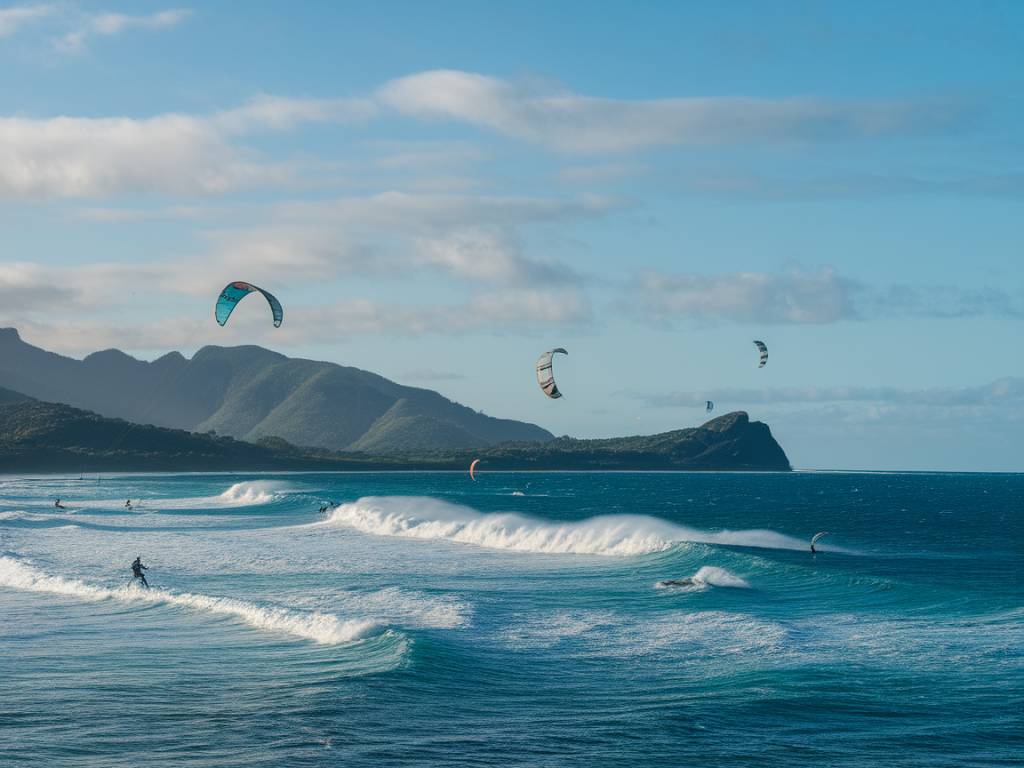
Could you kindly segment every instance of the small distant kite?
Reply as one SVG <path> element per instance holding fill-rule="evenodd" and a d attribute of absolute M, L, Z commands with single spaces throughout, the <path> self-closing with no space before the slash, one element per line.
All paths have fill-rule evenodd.
<path fill-rule="evenodd" d="M 219 325 L 224 326 L 233 312 L 235 307 L 241 300 L 254 291 L 262 294 L 267 301 L 272 311 L 274 328 L 280 327 L 283 321 L 283 308 L 278 299 L 268 292 L 247 282 L 237 281 L 228 284 L 220 294 L 215 306 L 215 319 Z"/>
<path fill-rule="evenodd" d="M 556 399 L 563 396 L 556 386 L 553 375 L 553 367 L 552 358 L 555 353 L 568 354 L 564 348 L 556 348 L 545 352 L 539 357 L 536 366 L 536 372 L 538 384 L 542 390 L 549 398 Z"/>
<path fill-rule="evenodd" d="M 714 405 L 713 401 L 707 400 L 706 403 L 706 413 L 711 413 L 714 409 Z"/>
<path fill-rule="evenodd" d="M 477 465 L 480 461 L 480 459 L 476 459 L 471 462 L 469 469 L 469 473 L 471 480 L 475 481 L 475 469 Z"/>
<path fill-rule="evenodd" d="M 758 367 L 763 368 L 767 362 L 768 356 L 768 349 L 764 342 L 759 340 L 753 340 L 754 344 L 760 352 L 760 361 Z"/>

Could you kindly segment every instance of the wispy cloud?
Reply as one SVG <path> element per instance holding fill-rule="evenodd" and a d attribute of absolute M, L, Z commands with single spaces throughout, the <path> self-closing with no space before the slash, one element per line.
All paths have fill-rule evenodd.
<path fill-rule="evenodd" d="M 544 224 L 600 216 L 616 207 L 610 201 L 587 198 L 516 197 L 427 193 L 388 192 L 375 195 L 346 197 L 323 201 L 290 203 L 271 207 L 259 225 L 208 233 L 211 245 L 207 265 L 226 265 L 258 276 L 265 269 L 270 275 L 285 270 L 290 277 L 301 275 L 322 280 L 351 275 L 371 276 L 378 280 L 454 279 L 474 290 L 580 287 L 585 279 L 559 260 L 530 256 L 523 244 L 523 232 Z"/>
<path fill-rule="evenodd" d="M 289 290 L 307 290 L 310 283 L 332 287 L 319 294 L 323 303 L 288 305 L 286 326 L 267 337 L 262 326 L 245 327 L 244 317 L 232 323 L 264 343 L 336 342 L 340 338 L 371 333 L 392 336 L 534 333 L 554 327 L 586 327 L 593 318 L 585 280 L 557 261 L 543 261 L 525 253 L 521 234 L 535 225 L 601 214 L 606 208 L 603 200 L 389 193 L 264 207 L 260 225 L 200 232 L 200 246 L 192 253 L 161 254 L 151 262 L 48 266 L 20 263 L 0 264 L 0 323 L 30 327 L 43 338 L 52 340 L 61 317 L 92 328 L 91 342 L 146 350 L 160 347 L 173 331 L 158 319 L 173 307 L 195 306 L 197 317 L 209 314 L 198 309 L 228 281 L 241 277 L 271 288 L 286 304 Z M 421 301 L 400 303 L 388 299 L 394 284 L 423 282 Z M 141 329 L 131 322 L 120 337 L 117 323 L 102 320 L 115 314 L 154 318 Z M 63 340 L 59 349 L 70 350 L 70 341 Z M 373 278 L 353 283 L 351 277 Z"/>
<path fill-rule="evenodd" d="M 648 318 L 665 321 L 675 318 L 687 318 L 710 322 L 755 322 L 777 324 L 812 324 L 829 323 L 857 317 L 853 299 L 857 289 L 856 284 L 840 276 L 833 268 L 823 268 L 812 272 L 793 270 L 780 274 L 749 272 L 717 275 L 689 274 L 672 274 L 652 271 L 641 274 L 631 290 L 636 300 L 629 302 Z"/>
<path fill-rule="evenodd" d="M 96 36 L 109 37 L 120 35 L 128 31 L 137 30 L 155 31 L 173 28 L 193 14 L 190 9 L 167 9 L 147 15 L 131 15 L 116 13 L 105 13 L 87 16 L 77 26 L 54 41 L 55 48 L 61 52 L 71 54 L 83 51 L 89 39 Z"/>
<path fill-rule="evenodd" d="M 483 292 L 462 303 L 434 305 L 395 304 L 368 299 L 358 299 L 323 307 L 302 307 L 292 313 L 295 320 L 286 330 L 282 325 L 280 337 L 290 342 L 335 341 L 340 337 L 372 333 L 401 336 L 419 336 L 433 334 L 456 336 L 475 333 L 504 334 L 513 330 L 518 334 L 532 334 L 558 326 L 584 326 L 592 320 L 591 306 L 585 295 L 577 288 L 546 289 L 528 288 Z"/>
<path fill-rule="evenodd" d="M 24 26 L 54 14 L 57 9 L 51 5 L 27 5 L 23 6 L 13 6 L 5 8 L 0 8 L 0 39 L 10 36 Z"/>
<path fill-rule="evenodd" d="M 809 200 L 919 196 L 950 196 L 1024 198 L 1024 172 L 985 173 L 940 177 L 913 176 L 884 173 L 856 174 L 839 172 L 811 177 L 782 178 L 757 175 L 744 172 L 705 171 L 674 175 L 668 186 L 696 196 L 749 200 Z"/>
<path fill-rule="evenodd" d="M 800 98 L 778 99 L 732 98 L 675 98 L 635 101 L 592 97 L 533 83 L 516 83 L 476 73 L 454 70 L 433 70 L 393 80 L 378 89 L 377 98 L 384 105 L 403 114 L 423 119 L 460 121 L 497 131 L 504 135 L 545 145 L 554 150 L 575 153 L 623 152 L 665 144 L 717 144 L 754 141 L 791 142 L 912 135 L 950 128 L 968 114 L 962 105 L 949 103 L 889 102 L 839 102 Z"/>
<path fill-rule="evenodd" d="M 719 324 L 754 322 L 765 325 L 800 324 L 820 324 L 885 317 L 959 318 L 985 316 L 1024 318 L 1024 292 L 1014 293 L 1003 288 L 987 287 L 974 289 L 960 286 L 897 285 L 873 286 L 841 276 L 833 267 L 823 267 L 812 271 L 797 268 L 778 274 L 759 272 L 721 274 L 671 273 L 652 271 L 641 273 L 629 288 L 624 304 L 636 315 L 651 322 L 670 325 L 677 321 Z"/>
<path fill-rule="evenodd" d="M 868 403 L 907 406 L 952 407 L 967 407 L 1009 405 L 1024 406 L 1024 378 L 1005 377 L 985 385 L 955 388 L 912 389 L 886 386 L 871 386 L 780 387 L 760 389 L 719 388 L 696 392 L 643 393 L 633 391 L 620 393 L 652 407 L 666 408 L 703 406 L 708 399 L 730 403 L 776 405 L 801 405 L 831 403 Z"/>

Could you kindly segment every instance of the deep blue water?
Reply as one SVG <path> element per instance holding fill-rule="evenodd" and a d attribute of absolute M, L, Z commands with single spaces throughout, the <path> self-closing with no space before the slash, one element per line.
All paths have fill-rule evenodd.
<path fill-rule="evenodd" d="M 475 484 L 462 474 L 143 475 L 95 478 L 0 478 L 0 766 L 148 766 L 1011 766 L 1024 754 L 1024 476 L 928 474 L 483 474 Z M 149 567 L 150 592 L 129 585 L 131 560 L 138 554 Z M 695 578 L 690 586 L 658 588 L 659 580 Z M 819 555 L 808 551 L 810 535 L 825 530 Z M 325 517 L 317 509 L 329 500 L 343 504 Z"/>

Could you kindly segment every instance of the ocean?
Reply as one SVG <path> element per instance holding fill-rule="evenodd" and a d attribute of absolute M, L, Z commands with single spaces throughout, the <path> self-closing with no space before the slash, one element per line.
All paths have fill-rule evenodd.
<path fill-rule="evenodd" d="M 0 766 L 604 766 L 1012 766 L 1024 759 L 1024 475 L 808 473 L 479 473 L 475 483 L 462 473 L 175 474 L 71 477 L 0 477 Z M 140 555 L 152 589 L 132 585 L 130 563 Z M 812 555 L 808 542 L 819 531 L 829 531 Z"/>

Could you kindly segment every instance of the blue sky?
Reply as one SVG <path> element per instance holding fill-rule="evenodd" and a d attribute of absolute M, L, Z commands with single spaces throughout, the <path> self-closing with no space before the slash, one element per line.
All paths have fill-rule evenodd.
<path fill-rule="evenodd" d="M 284 352 L 364 367 L 406 383 L 430 387 L 489 414 L 535 421 L 557 433 L 592 436 L 658 431 L 701 423 L 705 398 L 768 422 L 796 466 L 824 468 L 1024 470 L 1024 365 L 1017 351 L 1024 318 L 1022 207 L 1024 199 L 1024 6 L 1013 4 L 795 3 L 523 3 L 205 3 L 191 7 L 139 2 L 0 4 L 0 325 L 15 325 L 29 342 L 76 356 L 114 345 L 148 359 L 176 347 L 188 353 L 205 344 L 259 343 Z M 212 324 L 210 306 L 221 286 L 245 278 L 275 292 L 286 306 L 285 326 L 274 331 L 258 302 L 242 304 L 227 329 Z M 537 389 L 531 368 L 540 350 L 567 346 L 556 372 L 565 398 L 549 402 Z M 770 344 L 770 364 L 758 371 L 754 337 Z"/>

